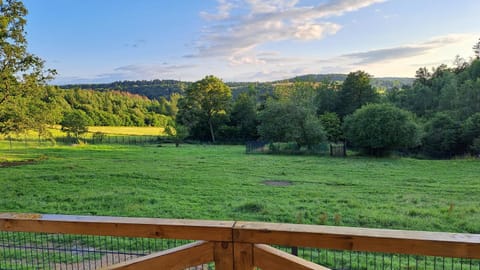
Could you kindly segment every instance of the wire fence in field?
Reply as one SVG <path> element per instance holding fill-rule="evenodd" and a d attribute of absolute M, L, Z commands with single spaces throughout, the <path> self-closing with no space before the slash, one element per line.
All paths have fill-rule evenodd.
<path fill-rule="evenodd" d="M 276 247 L 286 252 L 290 253 L 315 263 L 332 269 L 343 270 L 425 270 L 480 270 L 480 260 L 460 258 L 435 257 L 429 256 L 398 254 L 393 254 L 338 250 L 307 248 L 285 247 Z"/>
<path fill-rule="evenodd" d="M 181 246 L 193 242 L 186 240 L 99 236 L 12 232 L 0 232 L 0 269 L 4 270 L 37 269 L 76 269 L 81 270 L 96 269 L 116 264 L 157 252 Z M 335 270 L 463 270 L 480 270 L 480 260 L 412 255 L 391 254 L 323 249 L 294 247 L 277 247 L 281 250 Z M 191 268 L 192 269 L 214 269 L 214 263 Z"/>
<path fill-rule="evenodd" d="M 20 137 L 14 138 L 3 138 L 4 143 L 6 143 L 7 148 L 13 149 L 14 148 L 25 148 L 41 146 L 46 146 L 46 147 L 54 145 L 55 143 L 66 144 L 76 144 L 80 143 L 95 144 L 112 144 L 135 145 L 148 145 L 155 144 L 168 143 L 171 141 L 166 137 L 157 136 L 149 135 L 107 135 L 109 136 L 98 137 L 84 137 L 76 138 L 67 136 L 63 136 L 57 137 L 51 139 L 39 138 L 24 138 Z"/>
<path fill-rule="evenodd" d="M 95 269 L 112 265 L 156 252 L 174 248 L 192 242 L 187 240 L 161 239 L 139 238 L 99 236 L 35 233 L 0 232 L 0 269 L 4 270 L 49 269 L 76 269 L 80 270 Z M 193 269 L 208 269 L 208 266 L 200 266 Z"/>
<path fill-rule="evenodd" d="M 111 135 L 107 136 L 103 136 L 80 138 L 79 139 L 67 136 L 55 138 L 56 142 L 67 144 L 73 144 L 78 143 L 78 141 L 89 144 L 115 144 L 136 145 L 157 144 L 163 142 L 164 140 L 163 138 L 158 136 L 144 135 Z"/>

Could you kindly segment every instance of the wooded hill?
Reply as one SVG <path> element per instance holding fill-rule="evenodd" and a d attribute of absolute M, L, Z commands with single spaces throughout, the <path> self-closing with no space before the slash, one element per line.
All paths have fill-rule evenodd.
<path fill-rule="evenodd" d="M 59 86 L 60 88 L 67 89 L 90 89 L 98 91 L 109 91 L 113 90 L 124 91 L 134 94 L 142 95 L 152 99 L 158 99 L 162 97 L 169 98 L 174 93 L 183 94 L 185 90 L 192 84 L 192 82 L 173 80 L 162 80 L 156 79 L 154 80 L 120 81 L 102 84 L 71 84 Z M 348 74 L 311 74 L 294 77 L 289 79 L 269 82 L 227 82 L 226 84 L 231 88 L 234 98 L 241 93 L 247 92 L 254 87 L 260 94 L 271 93 L 276 85 L 285 83 L 304 82 L 317 82 L 332 81 L 343 82 L 346 78 Z M 378 88 L 388 89 L 394 87 L 400 87 L 403 85 L 412 85 L 414 78 L 396 77 L 385 77 L 383 78 L 371 78 L 371 85 Z"/>

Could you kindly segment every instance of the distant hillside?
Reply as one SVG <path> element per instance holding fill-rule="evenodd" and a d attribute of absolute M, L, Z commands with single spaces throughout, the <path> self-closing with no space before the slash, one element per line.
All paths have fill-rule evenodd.
<path fill-rule="evenodd" d="M 76 88 L 85 89 L 90 89 L 100 91 L 104 91 L 117 90 L 124 91 L 145 96 L 151 99 L 157 99 L 161 97 L 168 97 L 173 93 L 178 93 L 182 94 L 186 88 L 190 86 L 192 82 L 179 81 L 175 80 L 143 80 L 139 81 L 121 81 L 105 84 L 78 84 L 62 85 L 61 88 L 66 89 L 72 89 Z M 228 82 L 226 83 L 232 90 L 234 96 L 243 92 L 247 92 L 251 89 L 255 89 L 260 93 L 270 93 L 273 89 L 275 84 L 287 82 L 289 83 L 298 82 L 311 82 L 334 81 L 343 82 L 347 76 L 346 74 L 310 74 L 299 76 L 285 80 L 270 82 Z M 392 77 L 386 77 L 384 78 L 372 78 L 372 85 L 381 88 L 391 88 L 395 86 L 408 85 L 412 85 L 414 78 Z"/>
<path fill-rule="evenodd" d="M 124 91 L 145 96 L 151 99 L 163 97 L 169 97 L 173 93 L 183 93 L 184 90 L 190 86 L 191 82 L 187 82 L 174 80 L 142 80 L 138 81 L 119 81 L 111 83 L 103 84 L 77 84 L 63 85 L 59 87 L 66 89 L 73 89 L 77 88 L 84 89 L 90 89 L 100 91 L 106 91 L 115 90 Z"/>
<path fill-rule="evenodd" d="M 414 78 L 398 77 L 379 77 L 377 78 L 373 77 L 371 81 L 372 86 L 383 88 L 391 88 L 395 86 L 409 85 L 413 84 Z M 310 74 L 306 75 L 298 76 L 286 81 L 293 82 L 299 81 L 308 82 L 319 82 L 327 80 L 330 81 L 336 81 L 343 82 L 346 78 L 348 74 Z"/>

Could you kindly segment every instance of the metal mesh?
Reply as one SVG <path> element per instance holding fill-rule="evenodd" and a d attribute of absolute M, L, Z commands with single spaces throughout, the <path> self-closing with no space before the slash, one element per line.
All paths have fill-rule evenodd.
<path fill-rule="evenodd" d="M 276 247 L 291 254 L 296 255 L 307 260 L 326 267 L 337 270 L 395 270 L 399 269 L 416 270 L 480 270 L 480 260 L 469 259 L 425 256 L 397 254 L 391 254 L 368 252 L 347 251 L 309 248 Z"/>
<path fill-rule="evenodd" d="M 60 234 L 34 233 L 6 232 L 0 231 L 0 270 L 39 269 L 76 269 L 80 270 L 93 269 L 104 267 L 156 252 L 181 246 L 193 242 L 188 240 L 137 238 L 123 237 L 76 235 Z M 312 262 L 337 270 L 459 270 L 480 270 L 480 260 L 460 258 L 455 258 L 363 252 L 308 248 L 276 247 L 288 253 L 293 254 Z M 189 268 L 192 269 L 214 269 L 214 263 Z"/>
<path fill-rule="evenodd" d="M 80 270 L 93 269 L 104 267 L 156 252 L 173 248 L 193 242 L 186 240 L 160 239 L 117 237 L 56 234 L 5 232 L 0 231 L 0 270 L 41 269 L 76 269 Z M 198 266 L 190 269 L 213 269 L 213 265 Z"/>

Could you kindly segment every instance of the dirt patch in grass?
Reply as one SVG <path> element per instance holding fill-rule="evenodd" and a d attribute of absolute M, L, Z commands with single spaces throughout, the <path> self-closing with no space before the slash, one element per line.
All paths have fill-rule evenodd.
<path fill-rule="evenodd" d="M 266 180 L 262 182 L 264 183 L 263 184 L 271 186 L 288 186 L 293 185 L 293 183 L 292 181 L 284 180 Z"/>
<path fill-rule="evenodd" d="M 37 160 L 31 159 L 27 160 L 17 161 L 8 161 L 0 162 L 0 168 L 5 167 L 13 167 L 17 166 L 28 165 L 33 164 L 37 162 Z"/>
<path fill-rule="evenodd" d="M 36 163 L 40 161 L 48 159 L 48 157 L 44 155 L 40 156 L 40 157 L 32 159 L 15 160 L 9 161 L 4 160 L 0 160 L 0 168 L 7 167 L 13 167 L 27 165 L 31 165 Z"/>

